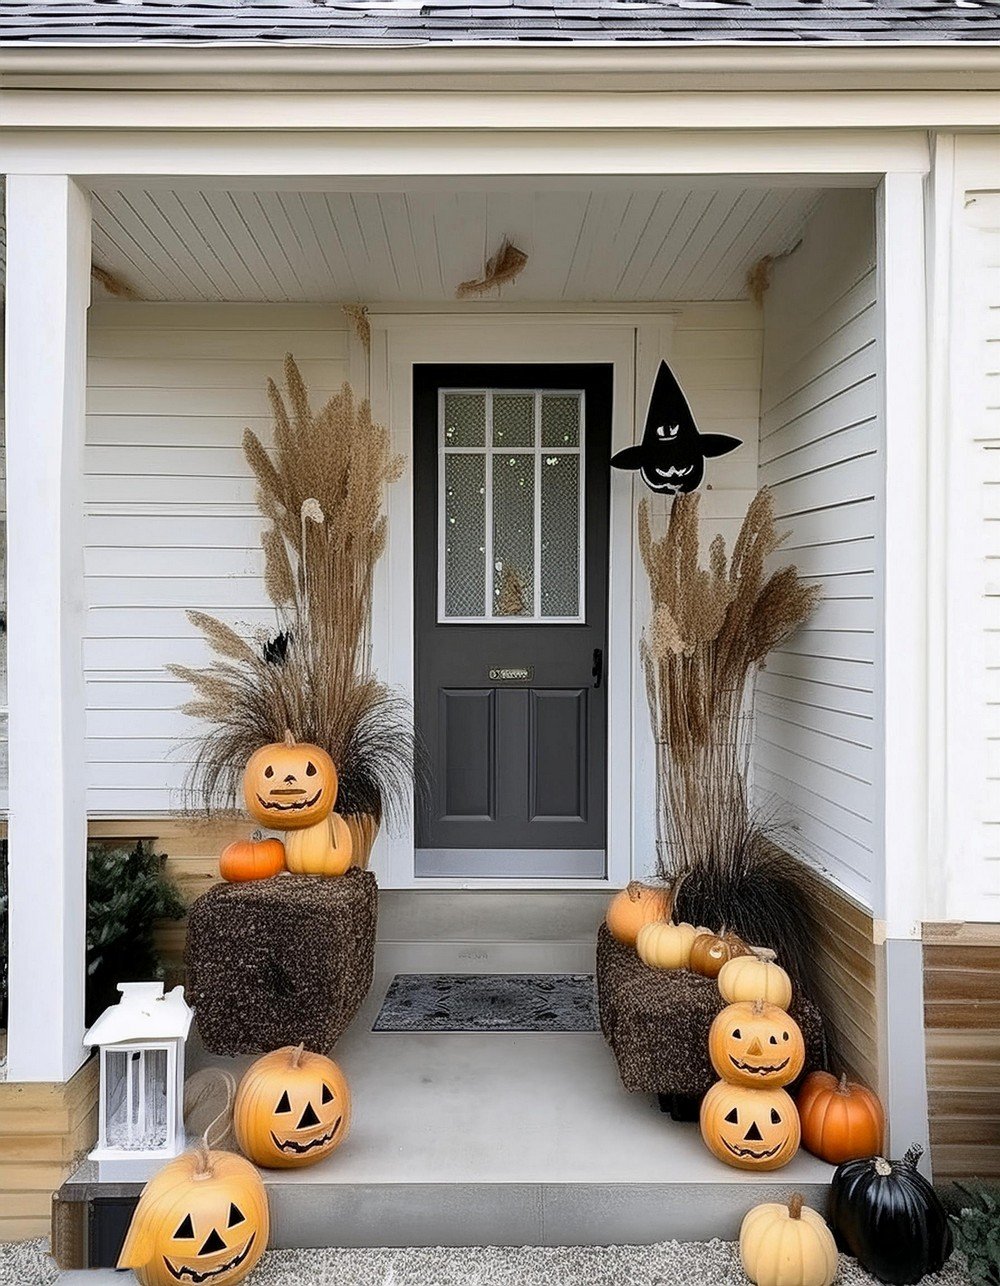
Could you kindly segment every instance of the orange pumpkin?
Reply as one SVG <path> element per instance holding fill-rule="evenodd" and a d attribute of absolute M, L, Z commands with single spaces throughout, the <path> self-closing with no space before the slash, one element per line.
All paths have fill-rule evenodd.
<path fill-rule="evenodd" d="M 802 1141 L 807 1150 L 831 1164 L 838 1165 L 846 1161 L 880 1155 L 883 1149 L 885 1125 L 883 1108 L 877 1096 L 864 1085 L 849 1081 L 845 1073 L 839 1080 L 828 1072 L 816 1071 L 805 1077 L 797 1099 L 802 1128 Z"/>
<path fill-rule="evenodd" d="M 703 1099 L 700 1111 L 700 1127 L 704 1142 L 713 1154 L 731 1166 L 742 1169 L 770 1171 L 787 1164 L 796 1153 L 800 1140 L 800 1124 L 794 1101 L 782 1088 L 749 1089 L 723 1080 L 712 1086 Z"/>
<path fill-rule="evenodd" d="M 352 865 L 353 845 L 351 832 L 344 818 L 338 814 L 332 812 L 328 817 L 311 827 L 297 829 L 288 833 L 285 845 L 286 863 L 289 871 L 295 874 L 326 876 L 342 876 Z"/>
<path fill-rule="evenodd" d="M 180 1282 L 210 1282 L 217 1286 L 237 1286 L 257 1264 L 266 1248 L 269 1232 L 268 1199 L 259 1173 L 249 1161 L 229 1151 L 210 1151 L 202 1145 L 165 1164 L 144 1187 L 135 1210 L 116 1267 L 133 1269 L 141 1286 L 176 1286 Z"/>
<path fill-rule="evenodd" d="M 235 1101 L 233 1123 L 239 1147 L 257 1164 L 274 1169 L 308 1166 L 331 1154 L 346 1138 L 350 1124 L 351 1096 L 347 1081 L 338 1065 L 327 1057 L 298 1047 L 286 1047 L 266 1054 L 251 1065 L 241 1081 Z"/>
<path fill-rule="evenodd" d="M 332 759 L 326 751 L 312 743 L 296 743 L 290 732 L 286 732 L 284 741 L 263 746 L 250 757 L 243 778 L 245 807 L 254 819 L 266 826 L 282 830 L 290 830 L 311 826 L 327 817 L 336 803 L 338 788 L 338 775 Z"/>
<path fill-rule="evenodd" d="M 749 947 L 734 933 L 715 934 L 710 932 L 704 932 L 695 939 L 692 945 L 689 966 L 693 972 L 712 978 L 718 976 L 724 964 L 735 957 L 750 954 Z"/>
<path fill-rule="evenodd" d="M 220 873 L 223 879 L 232 882 L 241 882 L 271 878 L 285 870 L 285 849 L 281 841 L 275 838 L 263 839 L 260 831 L 255 831 L 249 840 L 233 842 L 225 848 L 220 857 Z"/>
<path fill-rule="evenodd" d="M 672 897 L 669 889 L 653 887 L 634 880 L 613 897 L 606 914 L 606 924 L 613 937 L 623 944 L 634 946 L 640 929 L 647 923 L 669 919 L 672 911 Z"/>
<path fill-rule="evenodd" d="M 708 1048 L 713 1066 L 718 1074 L 732 1083 L 750 1087 L 787 1085 L 802 1071 L 805 1058 L 804 1040 L 801 1030 L 785 1011 L 759 1000 L 754 1002 L 739 1002 L 728 1006 L 717 1015 L 709 1031 Z"/>

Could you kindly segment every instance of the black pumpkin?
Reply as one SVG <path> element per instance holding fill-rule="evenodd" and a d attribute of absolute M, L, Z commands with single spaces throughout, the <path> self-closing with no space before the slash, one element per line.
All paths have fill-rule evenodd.
<path fill-rule="evenodd" d="M 838 1166 L 832 1181 L 829 1212 L 829 1223 L 841 1249 L 856 1257 L 862 1267 L 884 1282 L 902 1286 L 920 1281 L 926 1274 L 937 1272 L 952 1252 L 952 1236 L 947 1215 L 931 1184 L 916 1169 L 922 1149 L 914 1144 L 900 1161 L 888 1161 L 881 1157 L 852 1160 Z"/>

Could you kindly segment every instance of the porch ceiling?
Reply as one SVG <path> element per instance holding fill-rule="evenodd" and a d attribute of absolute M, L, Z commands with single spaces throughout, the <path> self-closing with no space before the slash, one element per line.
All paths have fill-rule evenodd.
<path fill-rule="evenodd" d="M 94 261 L 143 299 L 189 301 L 284 301 L 443 302 L 453 300 L 459 282 L 480 276 L 484 261 L 507 236 L 530 256 L 526 269 L 501 295 L 508 302 L 634 302 L 679 299 L 703 300 L 743 298 L 747 268 L 763 255 L 779 253 L 793 245 L 817 194 L 815 190 L 659 179 L 654 183 L 581 186 L 542 180 L 519 190 L 482 184 L 478 191 L 427 183 L 403 190 L 310 191 L 139 187 L 97 190 L 94 195 Z"/>

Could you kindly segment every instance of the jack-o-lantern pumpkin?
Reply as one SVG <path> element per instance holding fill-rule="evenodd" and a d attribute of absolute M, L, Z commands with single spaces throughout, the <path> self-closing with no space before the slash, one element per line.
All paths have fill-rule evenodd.
<path fill-rule="evenodd" d="M 701 1103 L 700 1126 L 704 1143 L 714 1155 L 733 1167 L 752 1170 L 775 1170 L 788 1163 L 798 1150 L 800 1139 L 800 1123 L 794 1100 L 781 1088 L 750 1089 L 720 1080 L 709 1089 Z"/>
<path fill-rule="evenodd" d="M 311 1165 L 332 1153 L 345 1140 L 350 1126 L 351 1098 L 347 1081 L 337 1064 L 323 1055 L 291 1046 L 266 1054 L 251 1065 L 241 1081 L 234 1106 L 234 1128 L 239 1147 L 258 1165 L 270 1168 L 291 1168 Z"/>
<path fill-rule="evenodd" d="M 266 1248 L 269 1232 L 268 1201 L 260 1174 L 249 1161 L 231 1152 L 211 1151 L 202 1145 L 166 1164 L 142 1189 L 118 1262 L 118 1268 L 132 1268 L 142 1286 L 176 1286 L 181 1283 L 235 1286 L 256 1266 Z"/>
<path fill-rule="evenodd" d="M 263 746 L 250 757 L 243 778 L 245 806 L 253 818 L 264 825 L 275 829 L 292 830 L 314 825 L 328 816 L 336 803 L 338 788 L 337 772 L 329 753 L 314 744 L 296 742 L 290 732 L 286 732 L 284 741 Z"/>
<path fill-rule="evenodd" d="M 622 944 L 634 946 L 640 929 L 646 924 L 670 919 L 672 907 L 672 896 L 669 889 L 650 886 L 637 881 L 632 881 L 612 898 L 604 920 L 612 936 Z"/>
<path fill-rule="evenodd" d="M 759 1001 L 733 1003 L 717 1015 L 709 1031 L 708 1044 L 709 1055 L 716 1072 L 731 1083 L 755 1088 L 759 1086 L 784 1086 L 794 1080 L 803 1069 L 805 1058 L 804 1038 L 798 1025 L 782 1008 Z"/>

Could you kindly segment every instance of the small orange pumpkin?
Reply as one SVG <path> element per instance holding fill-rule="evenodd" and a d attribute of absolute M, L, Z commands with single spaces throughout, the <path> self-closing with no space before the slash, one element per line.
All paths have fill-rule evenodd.
<path fill-rule="evenodd" d="M 864 1085 L 849 1081 L 845 1073 L 839 1080 L 828 1072 L 816 1071 L 805 1078 L 797 1098 L 797 1104 L 801 1120 L 803 1144 L 810 1152 L 833 1165 L 856 1159 L 882 1155 L 885 1126 L 884 1112 L 878 1097 Z"/>
<path fill-rule="evenodd" d="M 241 1081 L 234 1106 L 233 1122 L 238 1145 L 256 1164 L 273 1169 L 308 1166 L 331 1154 L 345 1140 L 350 1126 L 351 1094 L 341 1068 L 326 1056 L 291 1045 L 266 1054 L 251 1065 Z"/>
<path fill-rule="evenodd" d="M 710 932 L 704 932 L 697 937 L 692 945 L 689 966 L 693 972 L 712 978 L 716 978 L 727 961 L 739 956 L 750 954 L 750 949 L 736 934 L 730 933 L 715 934 Z"/>
<path fill-rule="evenodd" d="M 730 1005 L 718 1014 L 709 1029 L 708 1048 L 711 1061 L 718 1075 L 732 1083 L 755 1088 L 762 1085 L 783 1086 L 794 1080 L 802 1070 L 805 1059 L 804 1039 L 798 1024 L 783 1010 L 759 1000 L 754 1002 L 740 1002 Z"/>
<path fill-rule="evenodd" d="M 285 849 L 281 841 L 275 838 L 264 839 L 260 831 L 255 831 L 250 839 L 231 843 L 223 851 L 220 857 L 220 873 L 223 879 L 232 882 L 241 882 L 271 878 L 285 870 Z"/>
<path fill-rule="evenodd" d="M 243 778 L 245 807 L 255 820 L 268 827 L 283 830 L 292 830 L 315 825 L 330 813 L 336 802 L 338 790 L 338 774 L 330 755 L 314 743 L 297 743 L 290 732 L 286 732 L 284 741 L 263 746 L 250 757 Z"/>
<path fill-rule="evenodd" d="M 613 937 L 622 944 L 634 946 L 640 930 L 645 924 L 669 919 L 672 911 L 672 898 L 670 889 L 653 887 L 633 880 L 612 899 L 606 914 L 606 924 Z"/>

